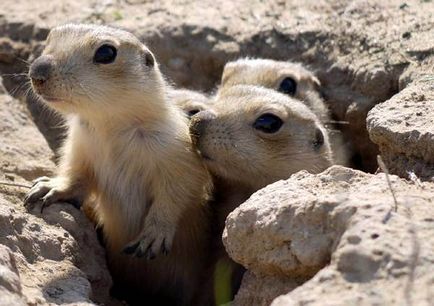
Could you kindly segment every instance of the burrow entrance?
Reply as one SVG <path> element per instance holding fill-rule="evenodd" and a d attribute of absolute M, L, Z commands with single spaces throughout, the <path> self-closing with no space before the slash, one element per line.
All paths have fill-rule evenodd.
<path fill-rule="evenodd" d="M 205 28 L 200 31 L 186 26 L 181 36 L 172 35 L 171 30 L 143 38 L 158 57 L 163 74 L 177 86 L 201 91 L 212 94 L 219 83 L 224 64 L 229 61 L 242 57 L 266 58 L 289 61 L 301 62 L 311 69 L 322 83 L 321 92 L 336 123 L 333 128 L 343 135 L 348 148 L 350 167 L 367 172 L 374 172 L 377 168 L 376 157 L 378 153 L 378 147 L 370 141 L 366 128 L 366 115 L 373 106 L 388 99 L 399 91 L 399 78 L 406 65 L 388 66 L 379 66 L 372 70 L 367 68 L 355 70 L 349 58 L 345 58 L 345 49 L 351 47 L 351 40 L 347 44 L 336 47 L 333 43 L 335 37 L 317 35 L 310 33 L 300 33 L 299 37 L 287 37 L 273 30 L 262 32 L 241 43 L 237 42 L 232 38 L 210 29 Z M 39 30 L 30 35 L 26 32 L 14 32 L 10 29 L 3 29 L 1 48 L 6 51 L 0 59 L 0 70 L 5 88 L 13 96 L 27 105 L 35 123 L 46 139 L 51 148 L 56 154 L 64 134 L 61 118 L 45 110 L 28 91 L 29 87 L 26 75 L 28 64 L 39 55 L 42 49 L 48 30 Z M 215 50 L 215 41 L 238 44 L 238 51 Z M 337 58 L 331 55 L 336 52 L 336 48 L 341 49 L 342 57 Z M 210 40 L 210 35 L 216 39 Z"/>

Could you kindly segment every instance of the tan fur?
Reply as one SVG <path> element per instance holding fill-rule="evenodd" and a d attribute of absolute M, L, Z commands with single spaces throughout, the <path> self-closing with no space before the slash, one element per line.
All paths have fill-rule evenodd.
<path fill-rule="evenodd" d="M 296 81 L 297 89 L 293 98 L 301 101 L 308 106 L 324 125 L 332 128 L 329 133 L 335 164 L 348 165 L 348 155 L 341 133 L 333 127 L 328 108 L 319 94 L 320 82 L 315 75 L 300 64 L 296 63 L 266 59 L 250 59 L 247 58 L 227 63 L 224 68 L 219 94 L 229 87 L 236 85 L 252 85 L 261 86 L 279 91 L 279 86 L 284 78 L 289 77 Z"/>
<path fill-rule="evenodd" d="M 323 122 L 329 120 L 328 110 L 318 93 L 320 82 L 313 73 L 306 69 L 301 64 L 267 59 L 246 59 L 248 58 L 227 63 L 224 68 L 221 85 L 223 89 L 235 85 L 255 85 L 277 90 L 281 81 L 289 76 L 297 82 L 297 91 L 293 97 L 304 102 Z"/>
<path fill-rule="evenodd" d="M 190 132 L 194 132 L 194 125 L 203 124 L 203 131 L 197 139 L 197 146 L 202 155 L 207 157 L 204 162 L 212 172 L 227 179 L 250 186 L 254 189 L 258 189 L 276 180 L 288 178 L 290 174 L 304 169 L 316 174 L 331 165 L 331 152 L 327 132 L 322 124 L 312 111 L 299 101 L 274 91 L 255 86 L 240 85 L 227 88 L 219 94 L 212 110 L 216 114 L 216 118 L 211 120 L 202 120 L 201 113 L 193 117 Z M 253 129 L 252 125 L 259 116 L 267 113 L 271 113 L 276 115 L 284 121 L 283 128 L 274 134 L 265 134 Z M 321 130 L 325 139 L 325 143 L 317 152 L 311 145 L 314 140 L 315 129 Z"/>
<path fill-rule="evenodd" d="M 289 178 L 291 174 L 295 173 L 301 170 L 307 170 L 312 173 L 320 173 L 332 164 L 332 156 L 327 131 L 314 113 L 305 105 L 297 100 L 263 87 L 243 85 L 239 85 L 226 88 L 220 91 L 211 111 L 202 112 L 192 117 L 190 125 L 190 130 L 196 146 L 214 177 L 216 189 L 216 200 L 212 205 L 215 227 L 213 231 L 214 238 L 214 260 L 211 271 L 215 268 L 216 262 L 221 261 L 231 262 L 225 253 L 221 240 L 225 219 L 229 213 L 248 198 L 252 193 L 265 186 L 276 181 Z M 267 134 L 253 128 L 254 123 L 262 114 L 273 114 L 279 117 L 284 122 L 280 130 L 273 134 Z M 318 147 L 314 145 L 317 138 L 318 129 L 322 132 L 324 139 L 323 145 Z M 208 295 L 205 299 L 210 300 L 213 284 L 208 284 Z M 232 263 L 235 270 L 242 271 L 239 266 Z M 234 275 L 238 282 L 240 281 L 239 275 Z"/>
<path fill-rule="evenodd" d="M 51 107 L 69 117 L 69 133 L 63 148 L 62 159 L 55 178 L 37 183 L 30 192 L 28 200 L 32 202 L 42 197 L 48 204 L 60 199 L 95 197 L 97 205 L 95 209 L 106 239 L 109 263 L 114 279 L 126 287 L 147 294 L 160 294 L 173 298 L 177 304 L 189 304 L 199 278 L 207 239 L 207 212 L 205 204 L 210 186 L 210 178 L 201 161 L 192 149 L 186 118 L 167 97 L 167 87 L 151 52 L 130 33 L 108 27 L 84 25 L 66 25 L 52 30 L 47 40 L 47 45 L 42 55 L 53 63 L 50 79 L 42 85 L 33 84 L 36 93 Z M 96 64 L 91 61 L 98 46 L 109 43 L 118 49 L 116 60 L 110 64 Z M 135 246 L 136 255 L 157 256 L 151 261 L 121 253 L 125 246 Z M 158 254 L 165 248 L 170 251 L 168 255 Z M 149 60 L 155 64 L 148 65 Z"/>
<path fill-rule="evenodd" d="M 209 109 L 212 103 L 212 100 L 204 94 L 199 92 L 185 89 L 171 89 L 169 93 L 170 100 L 174 102 L 189 118 L 200 111 Z"/>

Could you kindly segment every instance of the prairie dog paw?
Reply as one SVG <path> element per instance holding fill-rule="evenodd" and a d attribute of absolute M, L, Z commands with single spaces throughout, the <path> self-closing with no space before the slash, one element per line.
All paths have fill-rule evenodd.
<path fill-rule="evenodd" d="M 32 205 L 38 202 L 42 202 L 41 211 L 46 207 L 57 201 L 68 201 L 74 204 L 75 199 L 74 198 L 73 192 L 64 179 L 60 178 L 52 178 L 42 177 L 35 180 L 32 187 L 28 193 L 24 201 L 24 205 L 28 206 Z"/>
<path fill-rule="evenodd" d="M 141 232 L 138 237 L 131 242 L 125 247 L 123 251 L 125 254 L 134 255 L 139 258 L 144 257 L 147 259 L 153 259 L 160 253 L 167 255 L 171 250 L 176 229 L 176 226 L 168 226 L 166 223 L 160 226 L 158 222 L 147 222 L 149 218 L 146 218 L 145 225 L 144 229 Z"/>

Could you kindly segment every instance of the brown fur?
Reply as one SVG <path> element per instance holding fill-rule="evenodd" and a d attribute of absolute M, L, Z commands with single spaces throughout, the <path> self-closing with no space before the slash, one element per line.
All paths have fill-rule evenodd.
<path fill-rule="evenodd" d="M 110 269 L 116 283 L 128 289 L 135 289 L 143 303 L 143 296 L 149 297 L 147 303 L 152 304 L 151 296 L 165 296 L 171 304 L 189 305 L 199 280 L 207 242 L 207 210 L 205 205 L 211 184 L 209 175 L 201 161 L 192 149 L 186 119 L 167 97 L 167 87 L 151 52 L 130 33 L 108 27 L 84 25 L 66 25 L 52 30 L 41 58 L 31 66 L 30 77 L 42 60 L 49 61 L 52 67 L 49 79 L 42 85 L 32 79 L 35 92 L 51 107 L 69 117 L 69 133 L 63 148 L 61 161 L 55 178 L 38 182 L 29 193 L 28 203 L 41 199 L 47 204 L 71 198 L 88 199 L 91 195 L 95 198 L 97 218 L 102 225 L 107 248 Z M 95 51 L 101 44 L 109 44 L 118 48 L 116 60 L 110 64 L 96 64 L 92 61 Z M 121 253 L 126 246 L 136 255 L 155 259 L 150 261 Z M 156 299 L 155 303 L 162 304 L 162 300 Z"/>
<path fill-rule="evenodd" d="M 231 263 L 235 273 L 234 294 L 240 281 L 243 270 L 229 259 L 222 244 L 221 237 L 227 215 L 248 198 L 252 193 L 265 186 L 281 179 L 287 179 L 292 174 L 302 170 L 307 170 L 313 173 L 318 173 L 324 170 L 332 164 L 332 157 L 327 132 L 315 114 L 299 101 L 266 88 L 254 86 L 240 85 L 225 88 L 220 91 L 211 111 L 202 112 L 192 117 L 190 125 L 190 130 L 196 146 L 214 177 L 216 189 L 216 199 L 212 206 L 215 225 L 213 230 L 214 256 L 210 270 L 214 270 L 217 262 L 225 261 Z M 280 130 L 273 134 L 266 134 L 253 128 L 253 124 L 261 115 L 270 113 L 276 115 L 284 122 Z M 209 304 L 213 299 L 212 291 L 214 284 L 210 282 L 203 297 Z M 323 145 L 319 147 L 315 146 L 318 130 L 322 132 L 324 139 Z"/>

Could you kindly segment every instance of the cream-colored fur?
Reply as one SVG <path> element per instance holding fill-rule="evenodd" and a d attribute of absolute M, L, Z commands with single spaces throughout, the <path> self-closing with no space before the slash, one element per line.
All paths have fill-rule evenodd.
<path fill-rule="evenodd" d="M 302 170 L 307 170 L 312 173 L 320 173 L 332 164 L 332 156 L 327 132 L 320 120 L 306 105 L 295 99 L 263 87 L 247 85 L 235 85 L 221 89 L 210 111 L 201 112 L 191 118 L 190 129 L 194 143 L 214 177 L 216 189 L 216 199 L 212 204 L 214 228 L 213 233 L 213 260 L 209 274 L 213 272 L 218 262 L 231 263 L 222 244 L 221 237 L 227 215 L 256 191 L 265 186 L 276 181 L 289 178 L 292 174 Z M 281 127 L 276 133 L 265 133 L 254 128 L 254 123 L 264 114 L 272 114 L 284 121 Z M 232 261 L 232 266 L 235 272 L 232 287 L 236 290 L 243 270 Z M 214 285 L 210 282 L 202 297 L 208 305 L 213 302 L 212 289 Z"/>
<path fill-rule="evenodd" d="M 292 78 L 297 84 L 297 89 L 293 97 L 305 103 L 318 117 L 322 121 L 329 121 L 329 117 L 328 110 L 318 93 L 320 82 L 314 74 L 298 63 L 271 60 L 269 59 L 250 59 L 246 58 L 231 62 L 226 64 L 222 75 L 221 86 L 223 88 L 235 85 L 254 85 L 261 86 L 272 89 L 278 90 L 282 80 L 288 77 Z"/>
<path fill-rule="evenodd" d="M 96 199 L 96 212 L 106 240 L 110 268 L 115 280 L 129 289 L 136 289 L 140 293 L 162 295 L 173 298 L 174 303 L 188 305 L 199 281 L 207 237 L 207 213 L 206 202 L 210 186 L 210 177 L 199 157 L 192 149 L 188 128 L 187 119 L 168 98 L 166 85 L 151 52 L 130 33 L 109 27 L 85 25 L 67 25 L 53 29 L 47 39 L 47 45 L 40 58 L 31 65 L 30 76 L 38 74 L 42 60 L 50 63 L 50 76 L 43 84 L 32 78 L 34 90 L 46 104 L 68 117 L 69 132 L 63 148 L 57 176 L 49 180 L 41 179 L 30 191 L 27 201 L 32 202 L 42 199 L 46 204 L 73 198 L 84 200 L 93 195 Z M 102 44 L 110 44 L 118 50 L 114 63 L 102 64 L 92 62 L 95 52 Z M 126 251 L 131 255 L 121 253 L 127 245 Z M 155 260 L 149 261 L 141 256 Z"/>
<path fill-rule="evenodd" d="M 195 114 L 201 111 L 209 109 L 212 104 L 212 99 L 204 94 L 199 92 L 186 89 L 171 89 L 169 93 L 170 100 L 174 102 L 189 118 Z"/>
<path fill-rule="evenodd" d="M 304 169 L 316 174 L 331 165 L 332 159 L 329 141 L 327 132 L 320 120 L 308 107 L 299 101 L 263 87 L 244 85 L 230 86 L 220 91 L 212 109 L 216 117 L 208 120 L 205 112 L 200 113 L 192 118 L 189 131 L 195 136 L 195 128 L 199 125 L 203 125 L 202 130 L 196 138 L 196 145 L 203 157 L 207 166 L 213 173 L 230 180 L 248 185 L 255 189 L 259 189 L 276 180 L 288 178 L 290 174 Z M 284 123 L 279 131 L 273 134 L 266 134 L 254 129 L 252 125 L 259 116 L 268 113 L 274 114 L 279 117 Z M 321 131 L 324 137 L 324 144 L 316 149 L 312 144 L 315 140 L 315 134 L 317 130 Z"/>
<path fill-rule="evenodd" d="M 333 127 L 333 121 L 331 120 L 328 108 L 321 97 L 319 91 L 321 84 L 317 77 L 310 71 L 300 64 L 296 63 L 266 59 L 254 59 L 244 58 L 226 64 L 222 76 L 221 85 L 218 94 L 228 88 L 235 85 L 252 85 L 261 86 L 279 91 L 280 84 L 286 78 L 292 78 L 296 83 L 296 91 L 291 97 L 301 101 L 310 108 L 323 124 L 329 128 L 330 140 L 335 164 L 348 165 L 348 156 L 346 147 L 341 133 L 337 129 Z"/>

